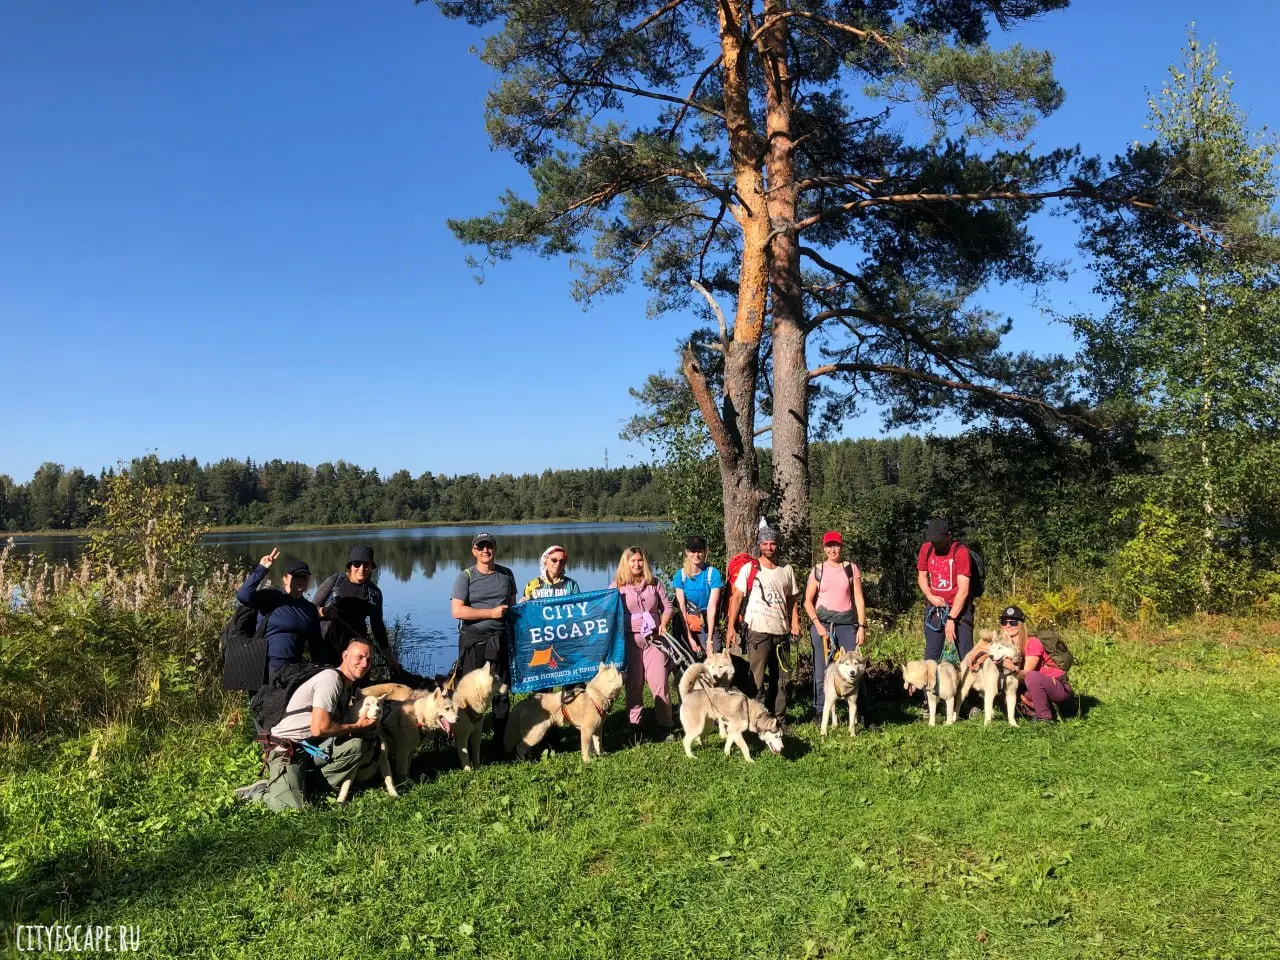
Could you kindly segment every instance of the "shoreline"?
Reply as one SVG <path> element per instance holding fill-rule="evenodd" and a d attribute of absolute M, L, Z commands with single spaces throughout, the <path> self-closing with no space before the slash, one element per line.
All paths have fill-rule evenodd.
<path fill-rule="evenodd" d="M 292 524 L 283 526 L 267 524 L 242 524 L 210 526 L 201 535 L 236 533 L 259 531 L 324 531 L 429 528 L 453 527 L 558 525 L 607 523 L 671 523 L 670 517 L 611 517 L 587 518 L 560 518 L 509 520 L 407 521 L 387 521 L 368 523 L 330 524 Z M 85 538 L 93 532 L 87 528 L 0 532 L 0 546 L 10 538 L 36 538 L 54 537 Z"/>

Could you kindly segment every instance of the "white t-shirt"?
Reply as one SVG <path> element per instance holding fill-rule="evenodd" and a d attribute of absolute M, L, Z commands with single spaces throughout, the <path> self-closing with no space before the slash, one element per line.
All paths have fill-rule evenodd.
<path fill-rule="evenodd" d="M 285 716 L 269 732 L 277 738 L 299 741 L 311 737 L 311 711 L 316 708 L 324 709 L 339 722 L 343 722 L 350 695 L 350 688 L 344 676 L 336 669 L 325 669 L 298 686 L 289 700 Z"/>
<path fill-rule="evenodd" d="M 789 635 L 791 625 L 788 602 L 799 595 L 799 588 L 793 569 L 790 564 L 770 569 L 761 565 L 756 574 L 755 581 L 749 594 L 747 588 L 749 565 L 745 563 L 739 571 L 734 585 L 736 589 L 747 596 L 744 617 L 748 629 L 761 633 L 780 635 Z"/>

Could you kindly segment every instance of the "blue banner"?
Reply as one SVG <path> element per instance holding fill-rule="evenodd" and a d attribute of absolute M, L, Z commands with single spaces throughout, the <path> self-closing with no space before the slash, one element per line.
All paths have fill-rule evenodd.
<path fill-rule="evenodd" d="M 514 608 L 514 633 L 511 648 L 511 690 L 519 693 L 590 681 L 603 661 L 622 668 L 624 656 L 624 609 L 620 592 L 609 589 L 585 593 L 522 602 Z"/>

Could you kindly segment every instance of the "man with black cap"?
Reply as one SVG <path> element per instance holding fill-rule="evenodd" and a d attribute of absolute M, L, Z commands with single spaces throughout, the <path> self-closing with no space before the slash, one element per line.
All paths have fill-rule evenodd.
<path fill-rule="evenodd" d="M 738 647 L 737 616 L 745 601 L 746 650 L 754 691 L 748 691 L 779 719 L 785 715 L 790 675 L 789 659 L 791 638 L 799 635 L 799 586 L 791 564 L 778 565 L 776 558 L 778 551 L 776 532 L 762 522 L 758 535 L 759 558 L 756 562 L 745 564 L 739 569 L 733 583 L 728 612 L 728 643 L 731 651 Z"/>
<path fill-rule="evenodd" d="M 923 594 L 926 605 L 924 623 L 926 660 L 940 660 L 945 640 L 954 643 L 960 658 L 966 657 L 972 648 L 974 612 L 971 592 L 972 562 L 968 547 L 953 539 L 947 520 L 935 517 L 926 527 L 925 538 L 917 556 L 918 585 Z"/>
<path fill-rule="evenodd" d="M 340 662 L 342 652 L 350 641 L 357 638 L 368 640 L 371 632 L 373 643 L 382 654 L 392 675 L 396 675 L 401 668 L 390 648 L 383 612 L 383 594 L 371 578 L 376 565 L 372 548 L 368 546 L 354 546 L 350 552 L 345 573 L 334 574 L 321 583 L 315 594 L 315 603 L 324 622 L 322 629 L 325 642 L 325 659 L 317 661 L 336 666 Z"/>
<path fill-rule="evenodd" d="M 510 569 L 495 562 L 497 540 L 486 531 L 475 535 L 470 548 L 476 563 L 458 574 L 451 593 L 451 614 L 459 623 L 459 649 L 458 672 L 459 677 L 488 663 L 492 664 L 492 672 L 505 684 L 509 682 L 507 609 L 516 602 L 517 590 L 515 576 Z M 509 694 L 500 692 L 493 701 L 495 733 L 499 740 L 504 729 L 509 706 Z"/>
<path fill-rule="evenodd" d="M 259 591 L 258 587 L 279 555 L 279 549 L 275 548 L 263 557 L 237 592 L 237 600 L 265 618 L 265 627 L 260 631 L 267 644 L 267 680 L 288 664 L 302 662 L 304 650 L 309 652 L 313 661 L 322 651 L 320 623 L 315 606 L 303 596 L 310 583 L 310 569 L 304 562 L 295 561 L 288 564 L 281 581 L 284 590 L 268 588 Z"/>

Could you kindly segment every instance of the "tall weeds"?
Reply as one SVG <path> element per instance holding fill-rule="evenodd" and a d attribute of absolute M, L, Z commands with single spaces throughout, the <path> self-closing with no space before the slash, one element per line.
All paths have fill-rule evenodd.
<path fill-rule="evenodd" d="M 39 737 L 54 732 L 75 732 L 100 723 L 158 724 L 217 709 L 224 701 L 218 683 L 217 639 L 239 576 L 226 566 L 214 569 L 197 582 L 173 581 L 152 561 L 127 571 L 110 566 L 94 568 L 87 557 L 77 565 L 51 563 L 39 556 L 16 558 L 8 544 L 0 552 L 0 739 Z"/>

